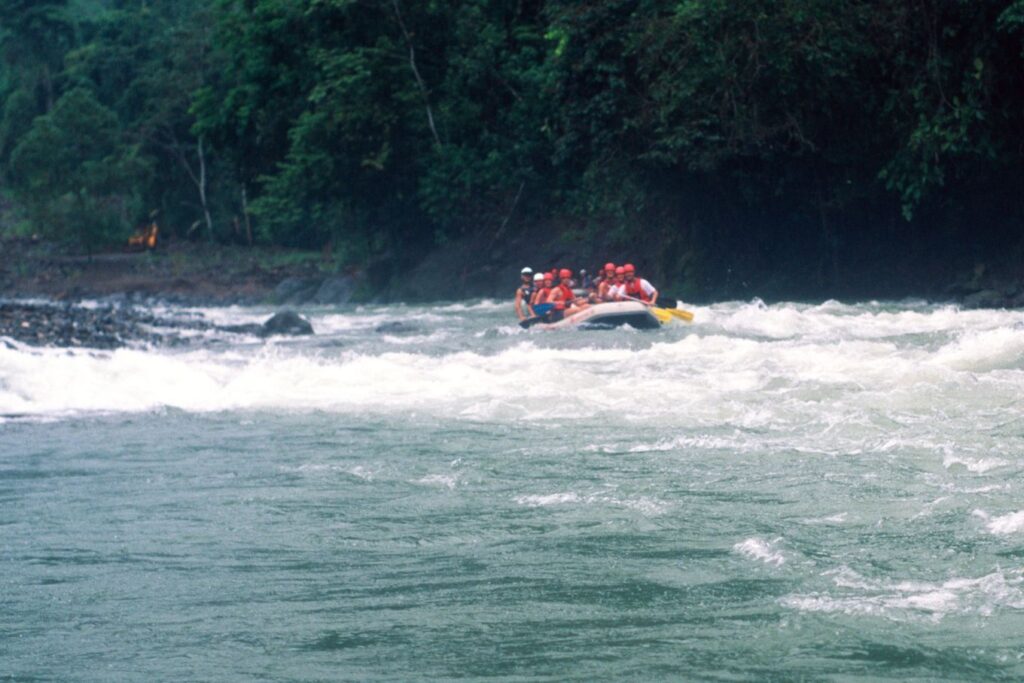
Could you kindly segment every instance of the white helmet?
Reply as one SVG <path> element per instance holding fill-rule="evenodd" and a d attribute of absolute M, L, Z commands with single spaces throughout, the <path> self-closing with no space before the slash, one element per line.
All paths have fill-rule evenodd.
<path fill-rule="evenodd" d="M 533 272 L 531 268 L 529 267 L 525 267 L 521 270 L 521 274 L 532 274 Z"/>
<path fill-rule="evenodd" d="M 534 282 L 542 282 L 544 279 L 544 274 L 542 273 L 536 273 L 533 278 Z"/>

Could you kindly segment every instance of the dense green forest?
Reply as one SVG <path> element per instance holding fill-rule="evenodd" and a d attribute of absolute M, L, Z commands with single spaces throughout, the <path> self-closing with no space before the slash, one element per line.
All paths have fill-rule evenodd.
<path fill-rule="evenodd" d="M 94 249 L 118 242 L 153 215 L 174 239 L 326 249 L 344 263 L 385 262 L 389 273 L 409 267 L 432 249 L 481 234 L 498 237 L 536 227 L 632 255 L 659 277 L 689 289 L 738 287 L 744 273 L 784 279 L 792 289 L 839 291 L 917 269 L 926 277 L 1002 254 L 1020 255 L 1024 214 L 1024 0 L 0 0 L 0 179 L 36 232 Z"/>

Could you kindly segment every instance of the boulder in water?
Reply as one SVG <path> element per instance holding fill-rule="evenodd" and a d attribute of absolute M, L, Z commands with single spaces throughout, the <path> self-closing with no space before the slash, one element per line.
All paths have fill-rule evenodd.
<path fill-rule="evenodd" d="M 294 336 L 315 334 L 310 322 L 291 310 L 287 310 L 276 313 L 262 325 L 262 331 L 261 336 L 282 335 L 290 335 Z"/>
<path fill-rule="evenodd" d="M 420 328 L 401 321 L 391 321 L 380 324 L 374 330 L 379 333 L 390 334 L 405 334 L 418 332 Z"/>

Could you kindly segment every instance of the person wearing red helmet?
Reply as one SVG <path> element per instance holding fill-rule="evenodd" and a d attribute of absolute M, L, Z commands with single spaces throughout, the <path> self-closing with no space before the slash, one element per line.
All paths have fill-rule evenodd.
<path fill-rule="evenodd" d="M 565 303 L 571 302 L 574 298 L 571 286 L 572 271 L 566 268 L 562 268 L 558 273 L 559 279 L 558 283 L 551 291 L 548 296 L 548 303 L 554 303 L 562 302 Z"/>
<path fill-rule="evenodd" d="M 559 271 L 559 284 L 552 288 L 547 300 L 550 303 L 554 304 L 554 310 L 563 314 L 561 315 L 568 315 L 588 306 L 584 300 L 577 300 L 571 286 L 572 284 L 572 271 L 568 269 L 564 268 Z"/>
<path fill-rule="evenodd" d="M 625 279 L 624 276 L 625 271 L 623 267 L 620 266 L 615 269 L 614 279 L 611 283 L 607 291 L 608 301 L 618 301 L 623 299 Z"/>
<path fill-rule="evenodd" d="M 537 284 L 536 289 L 531 300 L 531 307 L 535 308 L 541 304 L 546 304 L 553 286 L 553 279 L 552 275 L 549 271 L 548 273 L 538 274 L 538 276 L 542 277 L 542 281 Z"/>
<path fill-rule="evenodd" d="M 609 262 L 604 265 L 602 273 L 602 279 L 598 286 L 597 293 L 597 299 L 600 301 L 611 301 L 615 299 L 609 294 L 610 289 L 615 285 L 616 268 L 614 263 Z"/>
<path fill-rule="evenodd" d="M 652 306 L 656 305 L 658 296 L 658 290 L 645 279 L 636 277 L 635 272 L 635 267 L 631 264 L 627 263 L 623 267 L 624 282 L 619 291 L 620 298 L 639 300 L 647 304 Z"/>

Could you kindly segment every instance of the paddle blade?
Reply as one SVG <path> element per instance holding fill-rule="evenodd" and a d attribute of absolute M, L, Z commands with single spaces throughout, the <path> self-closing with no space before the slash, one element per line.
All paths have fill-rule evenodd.
<path fill-rule="evenodd" d="M 651 307 L 651 311 L 661 324 L 665 324 L 673 319 L 671 312 L 665 309 L 655 307 Z"/>
<path fill-rule="evenodd" d="M 682 309 L 666 309 L 670 315 L 685 321 L 688 322 L 692 322 L 694 318 L 694 314 L 692 312 Z"/>

